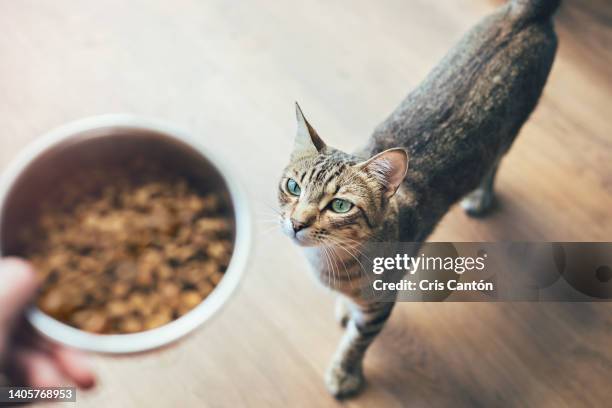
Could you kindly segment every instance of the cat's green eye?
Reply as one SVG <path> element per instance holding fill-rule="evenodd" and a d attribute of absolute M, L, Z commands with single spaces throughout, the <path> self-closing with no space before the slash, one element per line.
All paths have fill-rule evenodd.
<path fill-rule="evenodd" d="M 354 205 L 350 202 L 346 200 L 342 199 L 335 199 L 331 201 L 330 207 L 334 212 L 339 213 L 345 213 L 349 211 L 353 206 Z"/>
<path fill-rule="evenodd" d="M 287 182 L 287 189 L 292 195 L 299 196 L 301 192 L 301 188 L 300 187 L 295 180 L 290 178 Z"/>

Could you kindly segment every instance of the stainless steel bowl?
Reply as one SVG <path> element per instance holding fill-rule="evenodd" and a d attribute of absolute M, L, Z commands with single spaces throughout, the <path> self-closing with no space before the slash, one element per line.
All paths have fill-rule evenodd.
<path fill-rule="evenodd" d="M 33 326 L 45 336 L 70 346 L 86 350 L 109 353 L 125 353 L 145 351 L 173 342 L 191 332 L 213 316 L 228 299 L 237 286 L 245 269 L 251 243 L 251 218 L 246 197 L 232 172 L 203 146 L 207 138 L 197 139 L 183 131 L 161 122 L 127 115 L 106 115 L 79 120 L 61 127 L 41 137 L 19 154 L 0 177 L 0 256 L 11 255 L 19 252 L 18 234 L 22 227 L 36 219 L 38 203 L 68 175 L 78 171 L 88 165 L 119 166 L 133 156 L 143 157 L 147 160 L 160 161 L 165 167 L 175 169 L 196 183 L 202 183 L 208 191 L 214 191 L 227 195 L 231 204 L 235 225 L 234 248 L 230 263 L 221 282 L 203 302 L 187 314 L 159 328 L 134 334 L 110 335 L 93 334 L 79 330 L 56 320 L 34 307 L 28 313 L 28 317 Z"/>

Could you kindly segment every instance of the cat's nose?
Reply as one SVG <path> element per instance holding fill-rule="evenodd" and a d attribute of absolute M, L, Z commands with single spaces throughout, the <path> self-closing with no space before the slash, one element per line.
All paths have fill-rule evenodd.
<path fill-rule="evenodd" d="M 303 229 L 307 227 L 307 224 L 302 222 L 297 221 L 292 219 L 291 222 L 294 233 L 296 233 Z"/>

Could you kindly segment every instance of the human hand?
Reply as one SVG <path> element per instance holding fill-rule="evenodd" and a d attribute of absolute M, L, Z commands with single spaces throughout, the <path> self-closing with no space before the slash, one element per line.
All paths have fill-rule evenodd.
<path fill-rule="evenodd" d="M 23 317 L 23 312 L 34 295 L 37 287 L 35 276 L 33 271 L 28 263 L 17 258 L 5 258 L 0 260 L 0 385 L 3 381 L 9 383 L 3 385 L 28 386 L 39 388 L 65 386 L 74 384 L 82 388 L 91 388 L 95 382 L 95 378 L 84 357 L 76 351 L 51 342 L 37 334 Z"/>

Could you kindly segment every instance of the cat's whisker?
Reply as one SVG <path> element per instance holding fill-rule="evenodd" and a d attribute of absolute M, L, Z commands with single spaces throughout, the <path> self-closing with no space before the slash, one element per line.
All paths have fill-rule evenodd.
<path fill-rule="evenodd" d="M 347 269 L 346 264 L 342 258 L 343 257 L 340 257 L 336 251 L 336 247 L 332 246 L 327 247 L 333 252 L 340 261 L 342 264 L 346 275 L 350 285 L 352 289 L 354 288 L 351 276 Z"/>
<path fill-rule="evenodd" d="M 332 274 L 334 285 L 335 288 L 336 286 L 336 278 L 335 271 L 333 263 L 333 258 L 329 249 L 325 250 L 327 251 L 330 261 L 330 265 L 332 268 Z"/>
<path fill-rule="evenodd" d="M 367 260 L 368 262 L 372 262 L 370 258 L 362 251 L 355 246 L 345 245 L 345 247 L 349 249 L 354 251 L 356 254 L 361 256 Z"/>
<path fill-rule="evenodd" d="M 278 225 L 274 225 L 274 226 L 268 228 L 262 231 L 258 231 L 258 236 L 263 236 L 268 235 L 272 232 L 275 231 L 280 230 L 279 226 Z"/>
<path fill-rule="evenodd" d="M 280 224 L 280 220 L 276 219 L 258 219 L 254 222 L 261 223 L 272 223 L 281 225 Z"/>
<path fill-rule="evenodd" d="M 340 239 L 344 241 L 349 241 L 354 243 L 358 245 L 363 245 L 371 238 L 373 234 L 369 233 L 365 233 L 365 234 L 364 238 L 360 241 L 354 239 L 349 237 L 345 237 L 333 236 L 335 238 Z"/>
<path fill-rule="evenodd" d="M 331 248 L 329 246 L 328 249 L 330 256 L 336 268 L 335 268 L 338 274 L 338 279 L 340 279 L 340 273 L 339 266 L 337 263 L 336 256 L 334 256 L 334 254 Z M 335 276 L 335 271 L 334 273 L 334 278 Z"/>
<path fill-rule="evenodd" d="M 256 216 L 257 218 L 274 219 L 281 218 L 283 217 L 279 214 L 269 213 L 269 212 L 267 213 L 257 213 Z"/>
<path fill-rule="evenodd" d="M 282 215 L 281 211 L 276 207 L 266 202 L 262 202 L 266 207 L 274 213 L 278 215 Z"/>
<path fill-rule="evenodd" d="M 363 252 L 359 249 L 357 249 L 357 244 L 353 244 L 353 246 L 349 245 L 346 244 L 348 243 L 343 242 L 340 238 L 329 235 L 328 238 L 329 239 L 337 245 L 343 245 L 345 249 L 348 248 L 355 251 L 357 254 L 362 256 L 368 260 L 371 263 L 371 259 Z M 360 243 L 358 243 L 358 245 L 363 245 Z"/>
<path fill-rule="evenodd" d="M 323 251 L 324 258 L 326 262 L 329 271 L 331 269 L 331 265 L 329 259 L 329 257 L 327 253 L 323 247 L 324 250 Z M 329 273 L 327 274 L 328 286 L 329 288 L 333 287 L 331 281 L 331 277 Z"/>
<path fill-rule="evenodd" d="M 338 248 L 342 249 L 355 259 L 359 264 L 361 268 L 361 271 L 364 272 L 364 276 L 368 276 L 367 272 L 364 267 L 363 265 L 355 255 L 355 254 L 351 253 L 347 248 L 339 244 L 335 244 L 334 246 L 329 248 Z M 362 290 L 363 289 L 367 289 L 368 290 L 371 297 L 375 297 L 375 293 L 373 287 L 370 285 L 361 285 Z M 348 277 L 349 279 L 349 283 L 351 284 L 351 288 L 353 288 L 351 278 L 349 273 Z"/>
<path fill-rule="evenodd" d="M 322 257 L 321 258 L 325 260 L 325 264 L 326 264 L 328 269 L 329 266 L 326 254 L 324 250 L 322 250 L 321 253 Z M 322 279 L 324 275 L 322 272 L 323 272 L 327 269 L 326 268 L 323 268 L 322 265 L 321 266 L 319 269 L 319 278 Z M 326 274 L 327 280 L 327 286 L 329 287 L 331 283 L 330 281 L 329 274 Z"/>
<path fill-rule="evenodd" d="M 363 231 L 365 232 L 361 232 L 365 235 L 364 236 L 361 241 L 357 240 L 356 239 L 344 236 L 341 237 L 336 235 L 328 235 L 336 238 L 346 240 L 353 242 L 355 242 L 359 244 L 363 244 L 372 237 L 372 235 L 374 234 Z"/>
<path fill-rule="evenodd" d="M 328 257 L 329 261 L 329 265 L 331 269 L 333 281 L 333 287 L 336 287 L 336 280 L 335 271 L 333 263 L 332 264 L 333 259 L 331 255 L 330 251 L 328 247 L 324 247 L 324 251 L 325 251 Z"/>
<path fill-rule="evenodd" d="M 331 286 L 331 276 L 329 272 L 330 272 L 331 268 L 328 255 L 324 246 L 322 246 L 321 249 L 321 251 L 325 260 L 326 264 L 326 268 L 323 270 L 327 271 L 326 276 L 327 274 L 328 286 L 332 287 Z"/>
<path fill-rule="evenodd" d="M 361 262 L 358 258 L 358 257 L 343 246 L 336 243 L 337 247 L 343 250 L 356 260 L 359 264 L 363 272 L 367 275 L 367 272 L 365 268 Z M 330 238 L 329 235 L 328 238 Z"/>

